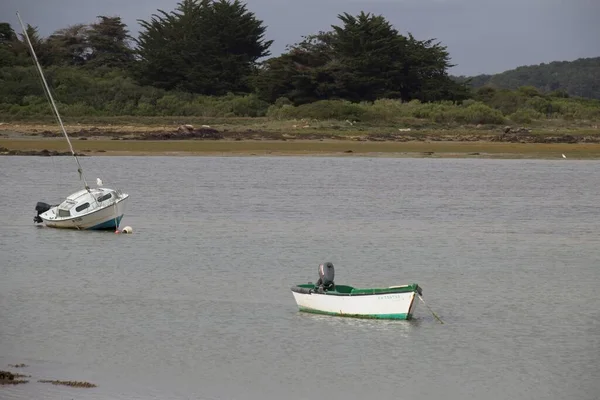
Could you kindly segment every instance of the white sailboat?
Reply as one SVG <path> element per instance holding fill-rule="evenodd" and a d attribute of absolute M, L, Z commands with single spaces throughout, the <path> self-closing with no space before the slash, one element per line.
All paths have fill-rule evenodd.
<path fill-rule="evenodd" d="M 125 211 L 126 201 L 130 195 L 119 190 L 103 187 L 101 179 L 97 179 L 98 188 L 90 188 L 85 178 L 79 159 L 74 151 L 51 93 L 24 24 L 18 12 L 16 12 L 25 37 L 49 99 L 51 106 L 69 146 L 71 152 L 77 164 L 80 178 L 84 184 L 85 188 L 70 195 L 58 205 L 52 205 L 42 202 L 38 202 L 35 209 L 37 214 L 34 218 L 34 223 L 44 223 L 47 227 L 84 230 L 117 230 Z"/>

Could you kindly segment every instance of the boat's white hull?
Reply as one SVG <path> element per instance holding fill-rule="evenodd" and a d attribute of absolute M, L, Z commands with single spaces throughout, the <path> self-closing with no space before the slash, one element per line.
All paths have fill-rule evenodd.
<path fill-rule="evenodd" d="M 107 188 L 101 188 L 102 180 L 97 178 L 98 188 L 90 189 L 84 177 L 82 168 L 67 133 L 42 70 L 27 30 L 18 12 L 16 13 L 23 31 L 23 36 L 26 40 L 42 81 L 44 89 L 59 124 L 78 167 L 79 178 L 85 183 L 85 188 L 73 193 L 58 205 L 54 207 L 40 201 L 36 206 L 37 215 L 33 218 L 35 223 L 44 223 L 47 227 L 67 229 L 90 230 L 96 230 L 117 229 L 125 211 L 126 202 L 129 196 L 121 191 Z"/>
<path fill-rule="evenodd" d="M 350 296 L 341 296 L 316 293 L 304 293 L 292 292 L 300 311 L 323 314 L 362 318 L 393 319 L 411 319 L 415 311 L 416 303 L 416 293 L 412 292 L 381 294 Z"/>
<path fill-rule="evenodd" d="M 57 217 L 57 211 L 58 207 L 54 207 L 42 214 L 40 216 L 44 224 L 48 227 L 63 229 L 94 230 L 102 230 L 117 229 L 125 212 L 128 195 L 125 195 L 116 201 L 116 204 L 111 204 L 102 208 L 94 210 L 90 213 L 74 217 L 63 218 Z"/>

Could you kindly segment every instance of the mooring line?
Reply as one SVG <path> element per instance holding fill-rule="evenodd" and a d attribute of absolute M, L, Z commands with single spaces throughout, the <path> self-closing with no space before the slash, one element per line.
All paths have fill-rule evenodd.
<path fill-rule="evenodd" d="M 437 315 L 427 304 L 421 296 L 422 295 L 418 295 L 419 298 L 425 305 L 436 319 L 442 324 L 444 324 L 444 323 Z"/>

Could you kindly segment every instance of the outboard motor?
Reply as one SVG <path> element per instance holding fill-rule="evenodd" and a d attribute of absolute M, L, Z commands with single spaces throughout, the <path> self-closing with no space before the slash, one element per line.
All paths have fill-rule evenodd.
<path fill-rule="evenodd" d="M 334 265 L 330 262 L 326 262 L 321 264 L 320 264 L 318 269 L 319 273 L 319 279 L 317 282 L 316 287 L 322 290 L 335 290 L 334 279 Z"/>
<path fill-rule="evenodd" d="M 46 203 L 42 202 L 38 202 L 36 205 L 35 210 L 37 211 L 37 215 L 33 217 L 34 223 L 42 223 L 43 221 L 39 215 L 47 211 L 52 208 L 52 206 Z"/>

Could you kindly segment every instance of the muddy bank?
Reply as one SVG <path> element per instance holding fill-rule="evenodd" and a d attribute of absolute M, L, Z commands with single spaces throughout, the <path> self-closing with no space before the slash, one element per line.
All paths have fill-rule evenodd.
<path fill-rule="evenodd" d="M 44 149 L 42 150 L 11 150 L 4 147 L 0 147 L 0 155 L 15 156 L 69 156 L 73 155 L 69 152 L 62 152 L 51 150 Z M 76 153 L 77 156 L 86 156 L 85 154 L 81 153 Z"/>
<path fill-rule="evenodd" d="M 496 131 L 459 133 L 450 131 L 448 132 L 441 131 L 434 133 L 427 133 L 421 134 L 408 132 L 376 134 L 370 134 L 354 140 L 379 141 L 391 141 L 402 142 L 415 141 L 438 142 L 481 142 L 518 143 L 553 144 L 600 143 L 600 135 L 587 135 L 551 134 L 539 134 L 528 128 L 519 128 L 515 129 L 508 127 L 504 127 L 500 132 Z"/>
<path fill-rule="evenodd" d="M 377 128 L 353 132 L 325 132 L 302 130 L 303 131 L 291 130 L 286 132 L 255 129 L 241 129 L 237 130 L 223 129 L 219 130 L 208 126 L 196 127 L 189 125 L 182 125 L 172 130 L 137 131 L 129 130 L 116 130 L 105 128 L 91 127 L 69 132 L 69 136 L 81 140 L 89 140 L 95 138 L 109 138 L 113 140 L 206 140 L 213 141 L 226 140 L 230 141 L 261 140 L 287 141 L 292 140 L 340 140 L 378 142 L 408 142 L 412 141 L 429 142 L 476 142 L 480 141 L 491 142 L 522 143 L 564 143 L 568 144 L 583 143 L 600 143 L 600 135 L 548 133 L 538 133 L 534 130 L 522 127 L 518 128 L 507 127 L 477 131 L 473 130 L 466 131 L 454 130 L 402 130 L 398 132 L 377 132 Z M 41 136 L 45 138 L 54 138 L 61 137 L 59 132 L 46 131 L 28 133 L 27 136 Z"/>

